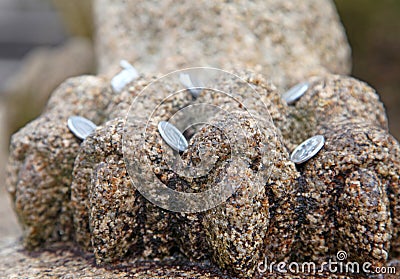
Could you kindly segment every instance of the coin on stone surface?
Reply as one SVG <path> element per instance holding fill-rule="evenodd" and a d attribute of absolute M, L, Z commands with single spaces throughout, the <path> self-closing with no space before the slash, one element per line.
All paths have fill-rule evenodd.
<path fill-rule="evenodd" d="M 286 92 L 282 95 L 282 97 L 286 102 L 289 105 L 294 104 L 301 96 L 305 94 L 305 93 L 309 88 L 309 83 L 307 82 L 303 82 L 296 85 L 291 88 Z"/>
<path fill-rule="evenodd" d="M 179 152 L 184 151 L 188 148 L 188 144 L 186 139 L 183 135 L 175 126 L 170 123 L 166 121 L 160 121 L 158 125 L 158 130 L 161 136 L 168 145 L 174 150 Z"/>
<path fill-rule="evenodd" d="M 77 116 L 72 116 L 68 118 L 68 122 L 67 123 L 68 127 L 73 134 L 80 139 L 83 140 L 95 130 L 97 126 L 91 121 L 83 117 Z"/>
<path fill-rule="evenodd" d="M 202 90 L 202 88 L 198 88 L 203 86 L 195 84 L 193 82 L 192 76 L 186 73 L 182 73 L 179 75 L 179 79 L 182 85 L 184 85 L 190 92 L 194 98 L 197 98 L 200 94 Z"/>
<path fill-rule="evenodd" d="M 139 75 L 137 71 L 129 62 L 125 60 L 120 60 L 120 65 L 123 69 L 123 70 L 113 77 L 111 81 L 111 86 L 113 89 L 113 91 L 118 93 L 122 91 L 125 86 L 139 77 Z"/>
<path fill-rule="evenodd" d="M 296 147 L 290 156 L 291 161 L 292 161 L 297 164 L 299 164 L 303 163 L 307 161 L 318 153 L 324 145 L 325 141 L 325 140 L 324 136 L 320 135 L 316 135 L 306 140 Z"/>

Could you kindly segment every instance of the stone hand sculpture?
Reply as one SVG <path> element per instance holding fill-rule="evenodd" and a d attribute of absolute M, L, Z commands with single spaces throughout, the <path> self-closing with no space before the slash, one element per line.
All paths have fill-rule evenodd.
<path fill-rule="evenodd" d="M 22 130 L 13 137 L 9 169 L 10 189 L 16 203 L 16 210 L 25 228 L 25 244 L 32 249 L 51 241 L 68 240 L 76 241 L 85 251 L 93 251 L 98 264 L 111 263 L 133 257 L 152 259 L 173 256 L 179 251 L 187 258 L 200 261 L 210 259 L 222 269 L 239 276 L 253 276 L 259 263 L 266 257 L 273 261 L 324 261 L 339 250 L 348 251 L 351 261 L 370 262 L 375 266 L 385 266 L 391 251 L 396 252 L 398 243 L 399 145 L 387 132 L 382 107 L 372 89 L 355 79 L 330 75 L 310 80 L 310 88 L 294 106 L 288 106 L 273 86 L 258 76 L 247 72 L 242 72 L 243 83 L 228 79 L 217 80 L 227 93 L 234 90 L 243 102 L 229 102 L 227 96 L 203 90 L 195 100 L 187 90 L 171 96 L 181 85 L 167 82 L 145 92 L 144 103 L 131 108 L 139 110 L 138 115 L 145 115 L 160 103 L 159 95 L 166 99 L 151 119 L 141 118 L 126 121 L 123 117 L 128 111 L 126 104 L 154 79 L 141 77 L 123 93 L 109 93 L 108 84 L 90 77 L 71 80 L 61 86 L 49 103 L 49 107 L 41 117 Z M 171 212 L 151 203 L 134 187 L 143 181 L 129 176 L 124 155 L 124 147 L 138 153 L 137 158 L 148 157 L 150 163 L 146 172 L 139 174 L 141 180 L 154 175 L 167 186 L 182 191 L 199 192 L 215 186 L 219 181 L 238 186 L 232 197 L 212 209 L 197 213 Z M 195 132 L 182 156 L 183 165 L 195 168 L 197 163 L 217 158 L 210 172 L 198 178 L 186 178 L 173 171 L 165 160 L 166 147 L 162 145 L 163 140 L 157 129 L 157 121 L 169 118 L 177 111 L 190 104 L 204 104 L 204 102 L 229 110 L 231 114 L 214 115 L 208 125 Z M 71 111 L 73 107 L 80 107 L 75 100 L 84 105 L 87 116 L 97 122 L 110 118 L 102 112 L 114 112 L 112 119 L 104 122 L 79 145 L 79 141 L 66 127 L 67 116 L 80 111 Z M 315 157 L 297 167 L 290 161 L 287 147 L 313 134 L 325 135 L 325 145 Z M 236 161 L 231 159 L 233 143 L 226 140 L 226 131 L 243 131 L 249 136 L 251 148 Z M 254 172 L 268 178 L 262 189 L 251 195 Z M 257 115 L 257 97 L 254 92 L 258 92 L 271 115 Z M 73 96 L 80 94 L 79 87 L 73 88 L 77 81 L 82 82 L 88 90 L 85 99 Z M 140 131 L 146 131 L 146 146 L 140 146 L 134 138 L 145 137 Z M 240 110 L 244 101 L 253 114 L 251 118 Z M 207 146 L 210 151 L 199 158 L 200 146 Z M 87 100 L 95 100 L 92 114 Z M 50 154 L 60 154 L 52 162 Z M 112 100 L 118 98 L 118 102 L 105 102 L 105 98 Z M 263 146 L 268 146 L 267 151 L 260 155 Z M 324 110 L 324 106 L 331 107 L 337 111 Z M 123 143 L 124 135 L 132 141 Z M 66 181 L 65 186 L 58 181 Z"/>
<path fill-rule="evenodd" d="M 164 278 L 177 275 L 176 270 L 185 265 L 188 276 L 221 278 L 240 277 L 294 278 L 292 274 L 261 273 L 260 266 L 266 262 L 314 262 L 320 265 L 344 250 L 350 262 L 369 262 L 374 267 L 383 267 L 400 253 L 400 145 L 388 132 L 385 111 L 375 91 L 365 83 L 347 76 L 349 67 L 348 48 L 330 1 L 315 0 L 298 1 L 294 4 L 276 0 L 226 3 L 199 1 L 191 5 L 160 1 L 169 8 L 152 9 L 159 2 L 145 1 L 137 4 L 99 0 L 94 3 L 99 26 L 99 54 L 101 77 L 86 76 L 69 79 L 54 92 L 43 114 L 13 135 L 10 150 L 7 185 L 24 231 L 23 242 L 26 248 L 33 250 L 63 242 L 77 244 L 75 251 L 94 256 L 97 265 L 113 271 L 126 264 L 139 274 L 145 266 L 151 266 L 145 276 Z M 192 89 L 179 82 L 178 72 L 165 76 L 152 73 L 192 65 L 194 61 L 223 68 L 231 73 L 213 69 L 208 71 L 222 73 L 211 80 L 213 85 Z M 170 210 L 171 196 L 158 191 L 157 184 L 176 191 L 197 195 L 216 188 L 222 196 L 228 192 L 227 198 L 214 204 L 216 195 L 209 199 L 187 200 L 185 210 Z M 174 152 L 160 132 L 159 122 L 168 120 L 181 130 L 194 119 L 203 124 L 184 131 L 188 142 L 181 152 Z M 111 86 L 111 74 L 115 74 L 114 60 L 125 57 L 145 72 L 129 80 L 117 90 Z M 324 136 L 324 145 L 304 162 L 296 164 L 289 155 L 300 143 L 316 135 Z M 73 115 L 85 116 L 98 127 L 82 140 L 76 138 L 66 122 Z M 294 103 L 285 101 L 284 88 L 305 81 L 306 89 Z M 161 39 L 130 42 L 131 31 Z M 319 276 L 343 278 L 324 269 Z M 178 20 L 184 34 L 175 31 Z M 223 20 L 229 13 L 235 20 Z M 311 272 L 300 277 L 314 278 Z M 197 21 L 179 20 L 188 17 Z M 350 274 L 355 278 L 364 274 Z M 199 204 L 206 210 L 197 210 Z M 119 31 L 111 32 L 116 25 Z"/>

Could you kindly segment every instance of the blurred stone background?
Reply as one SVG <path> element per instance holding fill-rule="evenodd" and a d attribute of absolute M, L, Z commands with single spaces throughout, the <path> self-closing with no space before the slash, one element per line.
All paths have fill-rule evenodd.
<path fill-rule="evenodd" d="M 94 30 L 91 12 L 91 0 L 0 0 L 0 166 L 0 180 L 4 181 L 4 167 L 10 135 L 39 114 L 49 95 L 62 81 L 69 77 L 96 72 L 94 51 L 91 44 Z M 391 133 L 400 140 L 400 0 L 334 0 L 347 32 L 348 38 L 353 50 L 353 75 L 358 78 L 367 82 L 377 89 L 387 109 Z M 0 185 L 0 242 L 20 233 L 4 185 Z"/>

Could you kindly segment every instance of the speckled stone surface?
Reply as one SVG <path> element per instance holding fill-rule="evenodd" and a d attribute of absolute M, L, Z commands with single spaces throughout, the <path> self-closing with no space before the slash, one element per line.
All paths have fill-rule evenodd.
<path fill-rule="evenodd" d="M 299 235 L 299 245 L 296 251 L 300 250 L 299 256 L 303 259 L 311 258 L 316 261 L 325 261 L 327 255 L 333 255 L 340 250 L 347 251 L 349 260 L 360 262 L 371 262 L 373 266 L 383 266 L 386 262 L 390 249 L 390 243 L 397 245 L 398 234 L 397 199 L 390 193 L 398 192 L 399 147 L 397 142 L 382 129 L 369 125 L 364 122 L 346 121 L 348 122 L 331 122 L 321 127 L 316 131 L 324 135 L 326 139 L 324 148 L 313 158 L 300 167 L 303 180 L 301 184 L 302 189 L 300 210 L 301 216 Z"/>
<path fill-rule="evenodd" d="M 53 245 L 40 252 L 30 252 L 24 251 L 22 246 L 18 243 L 11 243 L 0 246 L 0 257 L 1 261 L 0 270 L 1 277 L 10 278 L 63 278 L 67 279 L 80 278 L 103 278 L 107 279 L 120 278 L 182 278 L 223 279 L 234 278 L 213 267 L 206 263 L 194 263 L 183 260 L 172 258 L 161 261 L 157 260 L 149 261 L 134 261 L 119 263 L 112 265 L 97 266 L 92 255 L 84 254 L 77 250 L 73 243 L 64 242 Z"/>
<path fill-rule="evenodd" d="M 372 126 L 377 126 L 387 130 L 388 125 L 385 110 L 376 91 L 367 84 L 354 78 L 350 77 L 334 75 L 325 75 L 321 77 L 315 77 L 308 80 L 310 87 L 304 95 L 293 105 L 291 105 L 284 111 L 287 121 L 277 123 L 285 139 L 285 143 L 291 151 L 303 141 L 316 134 L 316 130 L 319 125 L 349 119 L 361 120 L 368 123 Z"/>
<path fill-rule="evenodd" d="M 98 263 L 115 261 L 124 257 L 126 253 L 147 258 L 160 258 L 169 254 L 174 241 L 172 236 L 168 235 L 170 213 L 159 209 L 154 205 L 146 201 L 133 186 L 126 170 L 122 152 L 122 137 L 124 129 L 124 121 L 117 119 L 105 123 L 94 133 L 85 140 L 75 162 L 74 177 L 71 187 L 71 195 L 75 228 L 75 240 L 86 250 L 94 250 Z M 139 129 L 142 127 L 134 126 L 131 129 Z"/>
<path fill-rule="evenodd" d="M 67 279 L 80 278 L 103 278 L 107 279 L 118 278 L 140 278 L 145 279 L 150 278 L 159 279 L 166 278 L 170 279 L 175 278 L 182 279 L 189 278 L 212 279 L 236 279 L 207 263 L 195 263 L 180 259 L 172 258 L 161 261 L 133 261 L 103 266 L 96 266 L 92 255 L 79 253 L 73 243 L 61 243 L 55 244 L 40 252 L 30 252 L 24 251 L 22 246 L 18 243 L 11 242 L 0 247 L 0 259 L 2 264 L 0 266 L 0 273 L 7 278 L 63 278 Z M 272 279 L 276 278 L 299 279 L 355 279 L 366 278 L 361 276 L 355 276 L 337 275 L 322 273 L 317 275 L 281 273 L 277 275 L 273 273 L 264 273 L 260 276 L 255 276 L 252 278 L 268 278 Z M 397 279 L 396 275 L 386 275 L 384 279 Z M 398 261 L 393 261 L 388 265 L 399 267 Z"/>
<path fill-rule="evenodd" d="M 91 76 L 81 76 L 77 77 L 71 78 L 63 82 L 52 94 L 44 110 L 44 113 L 49 112 L 57 113 L 66 117 L 73 115 L 79 115 L 87 118 L 96 124 L 100 124 L 106 116 L 105 109 L 109 104 L 114 94 L 111 90 L 109 79 L 103 77 Z"/>
<path fill-rule="evenodd" d="M 7 181 L 8 189 L 14 202 L 16 212 L 23 227 L 24 235 L 24 242 L 27 247 L 34 248 L 39 246 L 44 242 L 69 239 L 73 230 L 71 219 L 69 198 L 73 164 L 79 148 L 80 142 L 67 128 L 67 120 L 70 115 L 76 114 L 87 117 L 97 123 L 103 120 L 103 112 L 107 103 L 107 94 L 110 94 L 108 83 L 104 79 L 87 76 L 69 79 L 58 88 L 50 100 L 45 112 L 38 118 L 13 135 L 10 148 L 10 155 L 7 170 Z"/>
<path fill-rule="evenodd" d="M 146 92 L 132 108 L 135 117 L 120 118 L 129 112 L 128 101 L 138 96 L 143 88 L 155 81 L 155 77 L 141 77 L 128 86 L 119 96 L 109 92 L 109 86 L 99 86 L 96 92 L 102 96 L 109 96 L 110 102 L 88 96 L 80 103 L 81 86 L 71 87 L 75 80 L 69 81 L 56 92 L 45 113 L 16 136 L 14 152 L 11 158 L 9 180 L 11 193 L 15 198 L 15 206 L 25 227 L 24 245 L 32 248 L 58 240 L 73 240 L 79 245 L 76 249 L 94 256 L 95 262 L 101 266 L 135 260 L 166 259 L 177 256 L 195 263 L 210 261 L 230 276 L 249 277 L 260 276 L 256 266 L 266 257 L 272 261 L 300 261 L 311 260 L 320 263 L 332 257 L 340 249 L 348 252 L 350 261 L 368 261 L 379 267 L 385 266 L 390 255 L 395 254 L 398 248 L 399 145 L 385 130 L 386 119 L 366 112 L 382 107 L 376 98 L 363 99 L 359 96 L 369 88 L 348 77 L 327 76 L 316 79 L 328 85 L 322 90 L 316 85 L 293 106 L 286 105 L 276 88 L 260 76 L 239 70 L 240 79 L 225 74 L 214 80 L 222 92 L 235 92 L 235 97 L 205 89 L 195 99 L 177 83 L 170 80 L 160 81 Z M 194 170 L 204 161 L 211 171 L 197 178 L 186 178 L 172 169 L 167 156 L 171 151 L 163 141 L 157 129 L 158 122 L 169 118 L 182 108 L 205 103 L 224 109 L 219 112 L 207 115 L 204 107 L 194 112 L 204 114 L 208 124 L 194 129 L 189 142 L 189 148 L 181 154 L 182 164 Z M 191 213 L 171 212 L 152 204 L 137 191 L 135 185 L 155 178 L 174 190 L 197 193 L 219 185 L 235 185 L 236 193 L 225 202 L 205 212 Z M 289 159 L 289 154 L 284 144 L 293 140 L 283 129 L 294 112 L 309 109 L 304 104 L 307 97 L 320 105 L 312 117 L 321 121 L 309 122 L 315 134 L 323 134 L 326 139 L 325 147 L 314 158 L 297 167 Z M 81 143 L 67 130 L 65 114 L 75 113 L 72 106 L 61 106 L 60 97 L 71 103 L 78 102 L 81 110 L 86 102 L 87 116 L 102 124 Z M 138 176 L 128 175 L 141 161 L 127 161 L 127 158 L 148 158 L 150 165 Z M 53 132 L 64 144 L 61 148 L 56 145 L 49 151 L 46 144 Z M 350 101 L 364 103 L 364 111 L 352 111 L 353 107 L 347 104 L 346 91 L 351 95 Z M 57 164 L 55 169 L 43 164 L 58 153 Z M 338 113 L 323 114 L 323 104 L 330 104 Z M 62 189 L 55 179 L 61 177 L 69 184 Z M 265 181 L 256 192 L 253 187 L 261 176 Z M 342 111 L 329 101 L 341 103 Z M 52 133 L 45 134 L 40 129 L 50 129 Z M 116 118 L 103 122 L 108 118 L 113 114 Z M 231 154 L 239 154 L 237 161 Z"/>
<path fill-rule="evenodd" d="M 94 5 L 97 30 L 96 41 L 100 72 L 110 74 L 121 58 L 127 59 L 141 71 L 148 73 L 160 72 L 165 73 L 175 70 L 189 67 L 206 66 L 228 69 L 234 66 L 241 68 L 251 68 L 269 78 L 280 88 L 286 88 L 311 76 L 326 73 L 348 74 L 350 70 L 350 49 L 333 3 L 328 0 L 298 0 L 294 1 L 260 0 L 250 2 L 242 0 L 230 1 L 198 1 L 194 2 L 166 0 L 162 1 L 124 2 L 112 0 L 95 0 Z"/>
<path fill-rule="evenodd" d="M 317 264 L 333 258 L 339 250 L 347 251 L 350 261 L 371 262 L 374 267 L 384 267 L 400 253 L 399 143 L 388 134 L 385 111 L 374 90 L 363 82 L 333 73 L 347 74 L 349 70 L 349 48 L 331 2 L 318 0 L 286 2 L 277 0 L 224 2 L 220 1 L 176 2 L 172 1 L 146 1 L 134 3 L 128 1 L 96 0 L 94 4 L 100 69 L 107 77 L 80 77 L 68 80 L 54 93 L 44 113 L 13 136 L 8 167 L 8 188 L 24 230 L 23 247 L 11 244 L 0 251 L 0 271 L 10 277 L 75 277 L 201 278 L 359 278 L 354 274 L 341 276 L 325 271 L 319 275 L 303 274 L 260 273 L 258 267 L 266 258 L 270 261 L 300 262 L 314 260 Z M 176 191 L 197 194 L 219 186 L 222 194 L 234 194 L 208 210 L 178 212 L 166 209 L 174 198 L 158 191 L 156 182 Z M 189 66 L 221 66 L 242 78 L 217 70 L 196 99 L 180 82 L 179 74 L 163 76 L 158 73 Z M 296 165 L 289 160 L 289 152 L 303 140 L 316 134 L 325 135 L 326 143 L 319 153 L 304 164 Z M 188 149 L 177 155 L 162 139 L 157 126 L 161 120 L 168 120 L 183 131 L 189 142 Z M 110 77 L 117 72 L 119 59 L 128 59 L 142 73 L 119 93 L 111 92 Z M 66 126 L 67 118 L 72 115 L 84 116 L 98 125 L 97 129 L 83 141 L 76 139 Z M 305 79 L 311 83 L 310 89 L 293 105 L 287 105 L 280 96 L 287 87 Z M 217 195 L 204 199 L 183 200 L 190 208 L 206 208 L 217 199 Z M 201 124 L 185 130 L 193 119 Z M 139 192 L 144 183 L 149 193 Z M 148 200 L 154 197 L 157 205 Z"/>
<path fill-rule="evenodd" d="M 236 205 L 231 208 L 230 213 L 224 213 L 225 203 L 218 210 L 203 214 L 170 213 L 164 210 L 156 208 L 137 193 L 127 177 L 126 171 L 123 166 L 121 139 L 123 131 L 123 120 L 116 120 L 105 123 L 83 142 L 75 163 L 72 187 L 72 206 L 74 210 L 75 238 L 82 246 L 89 250 L 93 249 L 98 263 L 113 261 L 131 253 L 145 257 L 162 257 L 170 254 L 174 247 L 192 259 L 204 259 L 213 254 L 216 261 L 242 275 L 251 275 L 265 252 L 280 259 L 288 255 L 294 235 L 290 232 L 295 223 L 293 202 L 295 197 L 294 182 L 299 175 L 295 169 L 279 139 L 279 135 L 269 115 L 261 117 L 256 115 L 257 101 L 255 94 L 253 103 L 245 98 L 257 93 L 244 80 L 250 81 L 254 86 L 264 90 L 259 93 L 265 103 L 269 102 L 269 96 L 276 100 L 278 95 L 271 84 L 265 83 L 248 73 L 245 79 L 237 84 L 225 79 L 218 80 L 218 84 L 227 92 L 234 90 L 241 99 L 232 102 L 232 97 L 205 91 L 194 101 L 187 92 L 175 94 L 173 98 L 163 99 L 171 93 L 165 89 L 158 99 L 156 93 L 162 89 L 157 86 L 148 90 L 144 100 L 131 109 L 139 110 L 144 115 L 154 110 L 154 105 L 163 100 L 163 104 L 153 115 L 150 122 L 146 124 L 146 119 L 135 119 L 132 123 L 134 133 L 126 138 L 141 137 L 140 131 L 147 125 L 148 147 L 143 150 L 134 146 L 128 149 L 144 153 L 136 157 L 149 156 L 154 162 L 162 162 L 156 155 L 167 152 L 160 147 L 162 140 L 156 128 L 158 121 L 170 117 L 174 112 L 190 103 L 201 103 L 212 100 L 212 105 L 230 109 L 233 114 L 227 119 L 216 116 L 212 123 L 228 131 L 240 131 L 232 137 L 237 141 L 239 134 L 252 135 L 254 154 L 247 150 L 241 166 L 229 163 L 225 155 L 219 155 L 211 149 L 213 156 L 217 155 L 222 160 L 219 167 L 214 166 L 213 174 L 199 180 L 183 182 L 179 176 L 170 172 L 166 164 L 147 171 L 139 178 L 156 173 L 165 184 L 183 190 L 197 191 L 213 185 L 214 181 L 221 180 L 240 185 L 243 192 L 233 199 L 233 204 L 240 204 L 245 210 L 238 209 Z M 204 129 L 195 135 L 188 151 L 183 153 L 184 164 L 193 166 L 198 146 L 212 139 L 213 144 L 218 146 L 226 144 L 221 138 L 215 138 L 215 130 Z M 264 176 L 271 176 L 267 189 L 261 190 L 256 205 L 249 201 L 251 185 L 256 177 L 248 179 L 245 183 L 240 180 L 259 168 L 264 168 Z M 241 104 L 246 104 L 258 121 L 236 112 Z M 227 225 L 231 230 L 232 237 L 221 243 L 217 235 L 226 230 Z M 258 238 L 249 243 L 242 241 L 239 237 L 247 231 L 249 240 L 256 234 Z M 271 143 L 261 159 L 259 152 L 267 142 Z M 254 218 L 254 223 L 251 230 L 243 223 Z M 271 172 L 271 162 L 277 157 L 281 158 Z M 250 126 L 233 126 L 237 119 Z M 225 246 L 238 246 L 237 251 L 230 252 Z M 161 84 L 163 88 L 174 88 L 169 82 Z M 252 131 L 260 124 L 264 125 L 261 132 Z M 239 146 L 245 142 L 229 142 Z M 268 201 L 275 202 L 269 209 Z M 217 225 L 224 219 L 225 225 Z M 134 183 L 140 183 L 132 177 Z M 128 109 L 116 110 L 122 112 Z"/>
<path fill-rule="evenodd" d="M 204 213 L 203 223 L 206 231 L 206 238 L 212 250 L 212 257 L 220 267 L 240 276 L 249 277 L 253 276 L 256 271 L 257 264 L 266 256 L 272 260 L 283 260 L 290 250 L 295 235 L 290 230 L 296 224 L 293 203 L 295 196 L 294 182 L 299 175 L 292 162 L 288 161 L 286 150 L 276 138 L 275 127 L 269 121 L 257 122 L 262 133 L 258 134 L 253 123 L 254 119 L 246 119 L 247 115 L 237 113 L 227 117 L 224 129 L 236 131 L 244 130 L 246 135 L 250 135 L 254 142 L 246 142 L 252 147 L 246 150 L 246 156 L 237 163 L 222 164 L 219 168 L 223 169 L 226 175 L 217 174 L 214 180 L 220 180 L 238 187 L 232 197 L 220 205 Z M 257 187 L 257 174 L 269 178 L 260 190 L 256 190 L 252 187 Z M 267 144 L 268 148 L 260 159 L 259 153 Z M 233 145 L 238 146 L 241 141 L 238 134 Z M 231 125 L 238 120 L 241 125 Z"/>
<path fill-rule="evenodd" d="M 137 79 L 125 86 L 123 90 L 118 94 L 114 94 L 106 110 L 107 119 L 110 120 L 120 117 L 123 118 L 128 114 L 129 110 L 134 99 L 136 97 L 148 86 L 153 82 L 160 78 L 160 75 L 140 75 Z M 174 84 L 176 90 L 178 85 Z M 169 92 L 173 92 L 172 90 Z"/>

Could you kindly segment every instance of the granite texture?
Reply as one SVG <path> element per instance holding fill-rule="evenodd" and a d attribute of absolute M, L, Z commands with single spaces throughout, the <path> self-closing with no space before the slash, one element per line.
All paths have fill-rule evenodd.
<path fill-rule="evenodd" d="M 294 217 L 295 181 L 299 175 L 294 166 L 288 159 L 288 155 L 279 138 L 279 133 L 269 115 L 263 116 L 257 115 L 257 98 L 245 99 L 258 92 L 268 108 L 275 106 L 268 99 L 278 100 L 274 85 L 263 83 L 261 78 L 247 73 L 241 83 L 223 76 L 216 81 L 224 92 L 235 90 L 236 100 L 231 96 L 204 90 L 196 100 L 186 90 L 166 99 L 173 92 L 162 88 L 178 91 L 177 85 L 166 82 L 147 89 L 142 102 L 136 104 L 133 108 L 139 116 L 153 112 L 150 120 L 137 118 L 126 121 L 116 119 L 105 123 L 83 142 L 75 162 L 71 192 L 76 241 L 87 250 L 94 250 L 98 263 L 115 261 L 128 254 L 148 258 L 163 258 L 178 249 L 191 259 L 206 259 L 213 255 L 215 261 L 239 274 L 251 275 L 265 252 L 277 259 L 287 258 L 294 235 L 289 233 L 295 222 Z M 154 167 L 144 172 L 139 178 L 156 175 L 164 184 L 179 190 L 196 192 L 210 188 L 218 181 L 241 185 L 240 190 L 231 202 L 222 204 L 216 209 L 203 214 L 174 213 L 157 208 L 146 200 L 137 192 L 128 177 L 124 166 L 122 140 L 125 132 L 125 149 L 134 150 L 139 153 L 135 158 L 149 157 Z M 157 130 L 157 123 L 172 116 L 174 112 L 190 104 L 203 104 L 207 100 L 212 105 L 229 111 L 229 116 L 213 115 L 210 124 L 199 130 L 190 141 L 190 148 L 182 154 L 183 165 L 192 168 L 198 167 L 195 162 L 207 161 L 211 156 L 218 158 L 209 175 L 187 180 L 170 170 L 162 155 L 168 152 Z M 269 176 L 268 187 L 256 194 L 258 202 L 250 202 L 252 187 L 257 176 L 247 178 L 244 183 L 243 178 L 254 172 L 262 176 Z M 142 149 L 135 137 L 140 139 L 144 128 L 146 132 L 146 148 Z M 243 146 L 240 150 L 225 150 L 226 135 L 229 139 L 229 146 Z M 244 103 L 252 113 L 250 117 L 239 110 Z M 198 153 L 204 145 L 210 148 L 200 159 Z M 222 232 L 233 236 L 221 242 L 219 236 Z M 240 155 L 238 161 L 229 162 L 234 151 Z M 135 177 L 131 177 L 134 185 L 143 182 Z M 127 109 L 120 108 L 112 111 L 127 113 Z M 117 107 L 126 106 L 126 102 L 117 102 Z M 154 112 L 154 107 L 162 101 L 162 105 Z M 239 246 L 230 252 L 227 246 Z M 128 164 L 128 168 L 139 163 L 134 161 Z M 241 238 L 245 233 L 249 234 L 244 242 Z M 226 207 L 231 203 L 231 209 L 226 213 Z M 252 225 L 245 225 L 246 220 L 251 220 Z M 254 87 L 249 86 L 245 81 L 249 81 Z M 133 87 L 129 87 L 128 91 L 134 91 Z M 270 166 L 273 160 L 277 165 Z"/>
<path fill-rule="evenodd" d="M 202 263 L 195 263 L 180 259 L 172 258 L 161 261 L 134 261 L 102 266 L 96 266 L 92 255 L 84 254 L 76 250 L 76 246 L 72 243 L 53 244 L 53 245 L 40 252 L 28 252 L 18 243 L 10 242 L 0 247 L 0 261 L 1 259 L 0 272 L 4 278 L 10 278 L 61 278 L 65 279 L 86 278 L 103 278 L 107 279 L 118 278 L 152 278 L 156 279 L 169 278 L 176 278 L 180 279 L 189 278 L 212 279 L 233 279 L 237 278 L 229 275 L 214 267 L 210 266 L 208 262 Z M 322 273 L 318 275 L 282 273 L 277 277 L 272 273 L 266 273 L 261 276 L 255 276 L 256 279 L 260 278 L 315 279 L 346 279 L 350 278 L 354 279 L 365 278 L 360 276 L 333 275 L 326 273 Z M 400 266 L 398 261 L 392 261 L 388 265 L 399 268 Z M 386 279 L 396 279 L 395 275 L 388 275 Z"/>
<path fill-rule="evenodd" d="M 223 271 L 225 275 L 249 278 L 260 275 L 256 267 L 266 257 L 272 261 L 312 261 L 321 264 L 340 250 L 347 251 L 350 261 L 371 262 L 374 267 L 385 267 L 391 255 L 396 255 L 399 246 L 398 217 L 399 175 L 399 144 L 387 133 L 385 120 L 373 108 L 382 108 L 374 92 L 361 82 L 345 77 L 328 75 L 318 78 L 314 86 L 293 107 L 285 104 L 275 86 L 258 75 L 247 71 L 234 71 L 241 77 L 222 74 L 212 81 L 220 91 L 205 89 L 195 98 L 173 79 L 161 80 L 149 87 L 156 78 L 142 76 L 130 85 L 119 95 L 112 93 L 105 80 L 91 77 L 69 80 L 55 92 L 43 115 L 14 136 L 9 165 L 9 190 L 15 202 L 15 208 L 24 227 L 24 246 L 30 249 L 49 246 L 58 241 L 75 241 L 77 251 L 93 256 L 97 265 L 104 266 L 138 260 L 146 262 L 156 259 L 181 258 L 196 265 L 205 261 Z M 219 186 L 234 193 L 228 200 L 204 212 L 172 212 L 149 202 L 134 186 L 156 178 L 169 188 L 186 192 L 197 193 Z M 204 104 L 220 108 L 219 112 L 206 113 L 207 107 L 193 110 L 189 118 L 201 118 L 207 122 L 192 130 L 188 149 L 181 154 L 181 168 L 175 169 L 167 155 L 172 153 L 159 134 L 157 127 L 158 122 L 170 118 L 182 109 Z M 293 137 L 287 137 L 283 129 L 288 124 L 301 127 L 293 113 L 302 114 L 302 110 L 312 111 L 311 117 L 319 121 L 306 121 L 315 134 L 323 134 L 326 139 L 325 147 L 312 159 L 297 167 L 290 161 L 287 143 L 293 145 Z M 66 115 L 79 114 L 78 109 L 85 111 L 84 115 L 101 125 L 81 143 L 66 127 Z M 336 113 L 322 113 L 322 108 L 310 109 L 315 102 L 321 107 L 326 104 L 336 109 Z M 346 94 L 350 95 L 350 101 L 363 103 L 363 110 L 358 111 L 346 102 Z M 189 171 L 200 167 L 208 170 L 198 177 Z M 134 96 L 136 101 L 130 111 L 126 104 Z M 147 165 L 144 170 L 138 168 L 144 159 Z M 176 121 L 189 121 L 179 114 Z M 325 90 L 318 90 L 318 84 L 326 84 Z M 157 196 L 159 200 L 168 203 L 168 198 Z M 79 96 L 84 88 L 92 88 L 83 95 Z M 235 92 L 235 97 L 222 92 Z M 108 112 L 116 117 L 110 121 Z M 371 97 L 362 99 L 363 92 Z M 256 189 L 258 181 L 262 181 L 261 187 Z M 132 170 L 141 174 L 132 176 Z"/>
<path fill-rule="evenodd" d="M 348 260 L 360 262 L 371 262 L 373 266 L 384 266 L 389 256 L 390 249 L 393 253 L 398 248 L 398 204 L 399 145 L 395 139 L 380 128 L 352 120 L 340 122 L 330 122 L 320 127 L 316 132 L 325 136 L 326 140 L 324 148 L 313 158 L 301 166 L 302 179 L 300 196 L 301 200 L 299 210 L 301 218 L 298 239 L 299 258 L 303 260 L 309 258 L 315 261 L 325 261 L 327 255 L 332 255 L 341 250 L 348 252 Z"/>
<path fill-rule="evenodd" d="M 160 72 L 164 73 L 189 67 L 206 66 L 228 69 L 233 67 L 253 69 L 272 80 L 279 88 L 286 88 L 311 76 L 329 72 L 340 74 L 350 74 L 350 50 L 333 3 L 327 0 L 310 0 L 282 1 L 278 0 L 236 1 L 198 1 L 194 2 L 180 1 L 156 1 L 124 2 L 112 0 L 95 0 L 94 5 L 97 34 L 96 46 L 98 53 L 100 73 L 112 74 L 120 58 L 127 59 L 141 71 L 147 73 Z"/>
<path fill-rule="evenodd" d="M 354 78 L 345 76 L 333 75 L 328 74 L 320 77 L 314 77 L 309 79 L 310 89 L 293 105 L 288 106 L 285 112 L 287 121 L 279 123 L 284 137 L 288 139 L 286 143 L 290 150 L 293 150 L 295 146 L 315 134 L 318 126 L 325 123 L 343 121 L 349 119 L 360 120 L 368 123 L 372 126 L 377 126 L 388 131 L 388 123 L 384 107 L 379 98 L 379 96 L 374 89 L 367 84 Z"/>
<path fill-rule="evenodd" d="M 70 115 L 80 115 L 91 119 L 97 124 L 104 118 L 103 111 L 107 104 L 107 96 L 110 92 L 109 86 L 105 79 L 88 76 L 69 79 L 65 82 L 55 91 L 44 112 L 39 118 L 30 123 L 13 135 L 10 146 L 10 154 L 7 169 L 7 186 L 12 198 L 16 212 L 23 228 L 25 246 L 32 248 L 39 247 L 45 242 L 70 239 L 72 228 L 70 200 L 72 173 L 75 158 L 79 149 L 80 141 L 68 130 L 67 120 Z"/>

